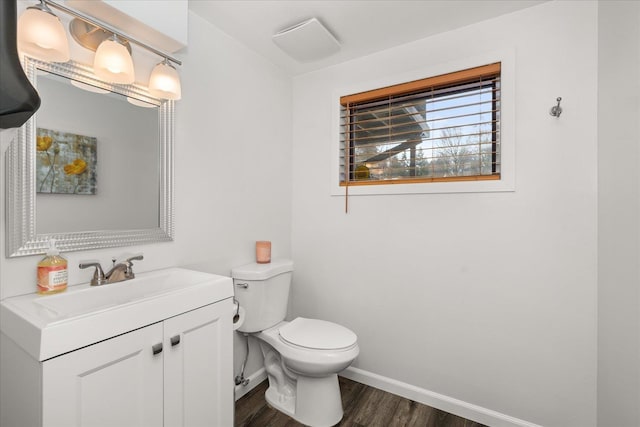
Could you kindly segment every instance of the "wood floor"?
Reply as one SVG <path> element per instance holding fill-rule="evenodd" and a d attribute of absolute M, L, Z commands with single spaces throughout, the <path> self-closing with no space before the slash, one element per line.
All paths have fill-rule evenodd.
<path fill-rule="evenodd" d="M 344 412 L 344 416 L 338 426 L 347 427 L 479 427 L 486 426 L 442 411 L 344 378 L 339 377 Z M 235 427 L 302 427 L 303 425 L 269 406 L 265 401 L 264 394 L 269 384 L 266 380 L 236 402 L 235 413 Z"/>

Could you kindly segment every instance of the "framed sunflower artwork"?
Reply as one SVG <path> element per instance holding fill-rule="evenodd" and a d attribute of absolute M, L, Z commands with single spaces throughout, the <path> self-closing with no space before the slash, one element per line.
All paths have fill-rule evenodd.
<path fill-rule="evenodd" d="M 97 187 L 97 176 L 96 172 L 97 160 L 97 138 L 93 137 L 48 129 L 38 128 L 36 134 L 36 192 L 41 193 L 95 195 Z"/>

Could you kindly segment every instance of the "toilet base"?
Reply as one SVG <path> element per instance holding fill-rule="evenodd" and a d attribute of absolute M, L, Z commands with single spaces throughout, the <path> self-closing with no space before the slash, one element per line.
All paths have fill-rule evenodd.
<path fill-rule="evenodd" d="M 326 377 L 306 377 L 298 375 L 295 381 L 296 394 L 292 396 L 283 396 L 270 382 L 270 386 L 265 394 L 265 398 L 270 405 L 303 424 L 313 427 L 328 427 L 336 425 L 343 418 L 343 411 L 337 374 L 333 374 Z"/>

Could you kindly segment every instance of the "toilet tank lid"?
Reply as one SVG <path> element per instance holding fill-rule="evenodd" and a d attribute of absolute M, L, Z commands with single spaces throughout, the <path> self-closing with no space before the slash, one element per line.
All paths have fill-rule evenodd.
<path fill-rule="evenodd" d="M 293 271 L 293 262 L 290 260 L 279 259 L 281 260 L 273 260 L 269 263 L 264 264 L 254 263 L 247 264 L 239 267 L 233 268 L 231 271 L 232 278 L 246 280 L 265 280 L 280 274 Z"/>

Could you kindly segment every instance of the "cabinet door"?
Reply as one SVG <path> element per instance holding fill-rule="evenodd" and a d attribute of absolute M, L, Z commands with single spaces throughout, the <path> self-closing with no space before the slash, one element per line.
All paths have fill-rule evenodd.
<path fill-rule="evenodd" d="M 155 355 L 151 346 L 162 342 L 163 332 L 162 324 L 158 323 L 78 350 L 43 362 L 43 427 L 96 427 L 100 426 L 109 427 L 119 426 L 160 427 L 163 423 L 163 351 Z"/>
<path fill-rule="evenodd" d="M 234 404 L 233 400 L 232 317 L 232 303 L 230 298 L 169 319 L 164 322 L 165 340 L 165 427 L 227 427 L 233 425 Z"/>

